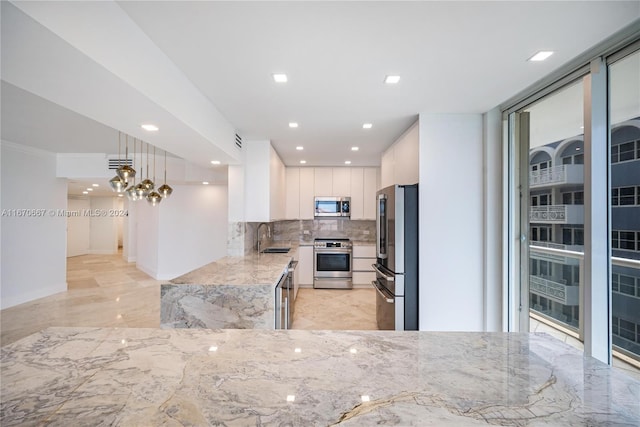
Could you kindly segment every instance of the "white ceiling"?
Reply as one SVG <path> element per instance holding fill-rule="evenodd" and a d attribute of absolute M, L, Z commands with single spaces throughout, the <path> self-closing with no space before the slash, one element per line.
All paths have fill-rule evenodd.
<path fill-rule="evenodd" d="M 2 3 L 2 139 L 60 152 L 115 152 L 118 128 L 195 163 L 206 164 L 215 157 L 233 163 L 239 158 L 228 146 L 235 130 L 246 140 L 270 139 L 286 165 L 297 165 L 302 158 L 310 165 L 342 165 L 347 158 L 354 165 L 379 165 L 380 154 L 416 120 L 418 113 L 481 113 L 493 108 L 640 17 L 640 2 L 591 1 L 547 2 L 434 2 L 228 2 L 130 1 L 124 2 L 22 2 Z M 525 60 L 538 50 L 553 50 L 557 53 L 544 63 L 530 63 Z M 139 129 L 139 123 L 148 120 L 160 123 L 160 132 L 150 135 Z M 400 84 L 391 87 L 381 83 L 386 74 L 401 75 Z M 287 72 L 289 83 L 274 84 L 271 74 Z M 299 129 L 289 129 L 289 121 L 299 122 Z M 371 130 L 362 130 L 365 121 L 374 124 Z M 352 145 L 361 147 L 357 154 L 350 151 Z M 294 150 L 299 144 L 306 148 L 301 152 Z"/>

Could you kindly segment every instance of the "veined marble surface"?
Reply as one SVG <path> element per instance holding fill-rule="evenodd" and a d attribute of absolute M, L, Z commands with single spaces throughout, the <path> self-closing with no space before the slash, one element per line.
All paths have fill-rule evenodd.
<path fill-rule="evenodd" d="M 228 256 L 204 266 L 170 281 L 171 284 L 178 285 L 186 284 L 191 285 L 195 284 L 202 285 L 261 285 L 270 284 L 275 286 L 287 266 L 293 255 L 291 251 L 287 254 L 258 254 L 254 252 L 245 256 Z"/>
<path fill-rule="evenodd" d="M 160 327 L 165 328 L 201 328 L 218 329 L 222 328 L 261 329 L 275 329 L 275 287 L 286 268 L 296 248 L 287 254 L 253 254 L 237 257 L 228 256 L 170 281 L 170 284 L 162 284 L 160 294 Z"/>
<path fill-rule="evenodd" d="M 1 426 L 28 425 L 116 425 L 123 426 L 226 425 L 359 426 L 382 425 L 457 426 L 490 425 L 579 426 L 640 425 L 640 383 L 546 335 L 540 334 L 397 332 L 389 331 L 334 332 L 326 331 L 191 330 L 51 328 L 1 348 L 2 396 L 0 419 Z"/>

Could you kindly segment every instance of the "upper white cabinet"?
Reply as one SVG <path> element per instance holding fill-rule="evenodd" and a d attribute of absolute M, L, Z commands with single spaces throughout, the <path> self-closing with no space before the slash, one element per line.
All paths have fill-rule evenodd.
<path fill-rule="evenodd" d="M 301 182 L 300 177 L 300 168 L 296 167 L 287 167 L 285 174 L 286 195 L 285 206 L 285 219 L 296 219 L 301 218 L 300 210 L 301 206 L 300 199 L 301 194 L 300 187 Z"/>
<path fill-rule="evenodd" d="M 314 168 L 286 167 L 286 201 L 285 199 L 286 212 L 285 219 L 313 219 L 314 217 L 314 177 Z"/>
<path fill-rule="evenodd" d="M 419 130 L 418 121 L 390 146 L 383 154 L 381 165 L 381 188 L 397 184 L 414 184 L 419 182 Z"/>
<path fill-rule="evenodd" d="M 379 168 L 372 167 L 356 168 L 343 167 L 337 168 L 286 167 L 286 219 L 314 219 L 314 196 L 351 196 L 351 219 L 375 219 L 375 194 L 379 186 Z"/>
<path fill-rule="evenodd" d="M 285 166 L 267 139 L 258 141 L 245 141 L 245 190 L 244 204 L 245 220 L 249 222 L 266 222 L 278 220 L 285 218 Z"/>
<path fill-rule="evenodd" d="M 332 196 L 333 190 L 333 168 L 314 168 L 314 176 L 315 180 L 314 185 L 314 196 Z"/>
<path fill-rule="evenodd" d="M 315 213 L 314 202 L 315 192 L 314 194 L 315 178 L 315 174 L 313 168 L 300 168 L 300 196 L 299 219 L 313 219 Z"/>
<path fill-rule="evenodd" d="M 343 167 L 339 168 L 332 168 L 332 191 L 331 196 L 345 196 L 347 197 L 351 195 L 351 168 Z"/>

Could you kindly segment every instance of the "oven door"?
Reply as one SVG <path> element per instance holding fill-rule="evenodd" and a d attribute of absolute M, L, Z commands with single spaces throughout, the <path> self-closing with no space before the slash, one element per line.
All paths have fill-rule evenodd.
<path fill-rule="evenodd" d="M 314 278 L 352 278 L 352 252 L 350 249 L 330 248 L 314 248 Z"/>

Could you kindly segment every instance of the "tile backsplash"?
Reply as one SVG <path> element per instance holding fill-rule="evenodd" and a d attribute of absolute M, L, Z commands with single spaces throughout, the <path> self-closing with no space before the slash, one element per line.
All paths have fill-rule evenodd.
<path fill-rule="evenodd" d="M 274 231 L 274 241 L 283 241 L 310 242 L 317 238 L 349 238 L 355 241 L 375 241 L 376 223 L 372 220 L 325 219 L 317 220 L 292 220 L 278 221 L 273 223 Z"/>

